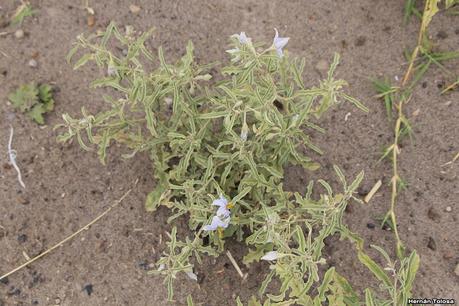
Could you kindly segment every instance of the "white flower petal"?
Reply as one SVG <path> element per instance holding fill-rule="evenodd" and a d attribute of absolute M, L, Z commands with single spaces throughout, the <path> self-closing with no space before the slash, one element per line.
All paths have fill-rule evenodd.
<path fill-rule="evenodd" d="M 204 231 L 213 231 L 217 229 L 217 226 L 216 226 L 212 224 L 210 225 L 205 225 L 203 228 Z"/>
<path fill-rule="evenodd" d="M 262 255 L 261 260 L 271 261 L 275 260 L 279 258 L 279 255 L 277 251 L 269 251 L 271 252 L 267 252 L 263 257 Z"/>
<path fill-rule="evenodd" d="M 159 266 L 157 271 L 161 271 L 165 269 L 166 268 L 165 264 L 160 264 L 160 266 Z"/>
<path fill-rule="evenodd" d="M 242 130 L 241 133 L 240 138 L 241 136 L 241 140 L 246 141 L 248 136 L 248 131 L 246 130 Z"/>
<path fill-rule="evenodd" d="M 283 53 L 282 49 L 276 49 L 276 51 L 279 57 L 282 58 L 283 57 Z"/>
<path fill-rule="evenodd" d="M 217 221 L 215 221 L 218 227 L 225 228 L 225 230 L 228 226 L 230 221 L 230 217 L 227 217 L 223 219 L 219 218 L 221 217 L 215 216 L 214 215 L 213 221 L 214 223 L 214 219 Z"/>
<path fill-rule="evenodd" d="M 107 75 L 110 76 L 116 76 L 117 71 L 116 67 L 113 67 L 115 66 L 109 64 L 107 70 Z"/>
<path fill-rule="evenodd" d="M 284 48 L 287 44 L 290 38 L 288 37 L 279 37 L 279 34 L 277 29 L 275 27 L 275 36 L 273 40 L 273 45 L 279 57 L 283 57 L 283 52 L 282 48 Z"/>
<path fill-rule="evenodd" d="M 234 48 L 232 49 L 226 50 L 227 53 L 233 54 L 241 51 L 240 50 L 239 48 Z"/>
<path fill-rule="evenodd" d="M 225 207 L 227 206 L 220 206 L 217 211 L 216 215 L 219 217 L 225 218 L 229 216 L 230 214 L 230 210 Z"/>
<path fill-rule="evenodd" d="M 214 216 L 210 225 L 205 225 L 203 228 L 203 230 L 207 231 L 211 231 L 215 230 L 219 227 L 223 228 L 227 228 L 229 224 L 230 220 L 230 217 L 227 217 L 222 220 L 222 218 L 218 216 Z"/>
<path fill-rule="evenodd" d="M 227 207 L 225 206 L 229 203 L 228 202 L 221 194 L 220 198 L 213 201 L 212 205 L 223 207 Z"/>
<path fill-rule="evenodd" d="M 278 38 L 274 40 L 274 44 L 276 48 L 276 49 L 280 49 L 285 47 L 287 44 L 289 40 L 289 37 L 284 37 L 282 38 Z"/>
<path fill-rule="evenodd" d="M 245 32 L 241 32 L 239 35 L 239 42 L 242 44 L 244 44 L 248 43 L 249 39 L 246 35 L 246 33 Z"/>

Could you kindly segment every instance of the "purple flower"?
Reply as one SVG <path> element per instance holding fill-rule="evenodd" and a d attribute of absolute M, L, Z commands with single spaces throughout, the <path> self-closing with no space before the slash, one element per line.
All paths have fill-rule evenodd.
<path fill-rule="evenodd" d="M 241 32 L 240 34 L 235 34 L 238 38 L 240 43 L 243 44 L 247 44 L 250 40 L 251 39 L 247 37 L 245 32 Z"/>
<path fill-rule="evenodd" d="M 231 204 L 229 204 L 226 198 L 221 195 L 220 194 L 220 198 L 213 201 L 212 205 L 217 206 L 219 206 L 216 215 L 224 218 L 229 217 L 230 213 L 230 210 L 228 209 Z"/>
<path fill-rule="evenodd" d="M 289 40 L 289 37 L 279 37 L 278 31 L 275 27 L 275 36 L 273 41 L 273 45 L 276 50 L 277 53 L 280 58 L 283 57 L 283 50 L 282 50 L 287 44 Z"/>
<path fill-rule="evenodd" d="M 223 219 L 222 218 L 218 216 L 214 216 L 210 225 L 205 225 L 203 228 L 204 231 L 213 231 L 219 229 L 217 228 L 222 228 L 224 229 L 228 227 L 230 221 L 230 217 L 229 216 Z"/>

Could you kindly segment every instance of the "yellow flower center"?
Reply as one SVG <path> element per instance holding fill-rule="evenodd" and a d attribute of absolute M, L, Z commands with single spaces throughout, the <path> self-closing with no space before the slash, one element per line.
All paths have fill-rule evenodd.
<path fill-rule="evenodd" d="M 224 230 L 222 227 L 218 227 L 217 230 L 217 231 L 219 238 L 223 238 Z"/>
<path fill-rule="evenodd" d="M 227 209 L 230 209 L 234 207 L 234 204 L 231 202 L 229 202 L 226 206 Z"/>

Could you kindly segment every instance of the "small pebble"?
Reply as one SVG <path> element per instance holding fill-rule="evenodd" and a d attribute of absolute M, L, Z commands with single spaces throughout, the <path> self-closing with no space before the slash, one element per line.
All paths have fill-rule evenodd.
<path fill-rule="evenodd" d="M 31 201 L 27 198 L 22 196 L 19 196 L 17 199 L 20 204 L 25 205 L 29 204 L 30 202 Z"/>
<path fill-rule="evenodd" d="M 139 262 L 138 265 L 142 270 L 148 271 L 149 269 L 149 264 L 145 261 L 141 261 L 143 262 Z"/>
<path fill-rule="evenodd" d="M 392 229 L 390 225 L 386 222 L 382 225 L 382 229 L 388 231 L 392 231 Z"/>
<path fill-rule="evenodd" d="M 453 209 L 449 206 L 447 206 L 445 210 L 447 211 L 445 212 L 451 212 L 452 210 Z"/>
<path fill-rule="evenodd" d="M 24 36 L 24 31 L 21 29 L 19 29 L 15 31 L 14 36 L 18 39 L 22 39 Z"/>
<path fill-rule="evenodd" d="M 451 251 L 447 251 L 443 254 L 443 258 L 447 260 L 451 259 L 452 257 L 453 259 L 454 253 Z"/>
<path fill-rule="evenodd" d="M 455 276 L 459 276 L 459 263 L 458 263 L 455 268 L 454 273 L 457 275 Z"/>
<path fill-rule="evenodd" d="M 132 36 L 134 33 L 134 27 L 131 25 L 127 25 L 126 24 L 125 29 L 126 36 Z"/>
<path fill-rule="evenodd" d="M 33 68 L 36 68 L 38 65 L 37 61 L 35 59 L 31 59 L 30 61 L 29 59 L 28 65 Z"/>
<path fill-rule="evenodd" d="M 132 4 L 129 7 L 129 8 L 131 12 L 131 13 L 136 14 L 140 12 L 141 8 L 139 6 Z"/>
<path fill-rule="evenodd" d="M 23 234 L 20 235 L 19 234 L 17 238 L 18 242 L 23 243 L 27 241 L 27 235 Z"/>
<path fill-rule="evenodd" d="M 433 251 L 435 251 L 437 247 L 436 248 L 436 243 L 433 237 L 429 237 L 427 247 Z"/>
<path fill-rule="evenodd" d="M 8 277 L 6 277 L 0 280 L 1 285 L 2 284 L 7 285 L 9 284 L 9 280 Z"/>
<path fill-rule="evenodd" d="M 375 224 L 373 223 L 367 223 L 367 228 L 372 229 L 376 228 L 375 227 Z"/>
<path fill-rule="evenodd" d="M 88 295 L 89 296 L 92 294 L 93 290 L 93 286 L 92 284 L 88 284 L 83 287 L 83 291 L 87 291 L 86 292 Z"/>
<path fill-rule="evenodd" d="M 12 296 L 16 296 L 20 295 L 21 291 L 19 288 L 15 288 L 13 285 L 8 292 L 7 295 Z"/>

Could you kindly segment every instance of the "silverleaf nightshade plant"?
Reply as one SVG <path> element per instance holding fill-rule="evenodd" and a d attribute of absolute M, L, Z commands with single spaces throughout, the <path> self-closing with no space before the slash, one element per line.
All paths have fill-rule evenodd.
<path fill-rule="evenodd" d="M 343 92 L 346 81 L 333 78 L 340 56 L 335 55 L 326 79 L 311 88 L 306 87 L 302 78 L 306 60 L 291 57 L 284 50 L 289 38 L 280 38 L 277 30 L 272 44 L 266 48 L 250 39 L 244 32 L 231 36 L 230 62 L 227 66 L 199 65 L 194 60 L 192 42 L 188 44 L 185 55 L 174 64 L 167 61 L 160 46 L 156 58 L 144 44 L 151 31 L 138 35 L 122 34 L 112 22 L 105 31 L 85 37 L 81 35 L 69 55 L 69 61 L 80 51 L 84 53 L 75 63 L 75 69 L 92 60 L 108 74 L 92 83 L 93 87 L 112 88 L 114 97 L 104 96 L 109 106 L 108 110 L 92 115 L 82 108 L 83 118 L 78 119 L 64 113 L 62 126 L 67 129 L 58 136 L 61 141 L 77 140 L 83 149 L 90 150 L 95 146 L 100 160 L 105 163 L 107 148 L 114 143 L 123 144 L 127 151 L 125 158 L 133 158 L 140 152 L 147 152 L 152 160 L 156 184 L 146 198 L 146 211 L 154 211 L 160 206 L 168 207 L 172 213 L 166 222 L 172 223 L 179 218 L 187 218 L 190 236 L 179 239 L 176 227 L 172 227 L 167 245 L 152 274 L 162 275 L 168 288 L 168 300 L 173 301 L 173 281 L 182 273 L 195 280 L 203 255 L 217 256 L 221 254 L 229 237 L 245 242 L 247 249 L 243 262 L 247 265 L 255 261 L 266 260 L 270 266 L 258 293 L 264 305 L 319 305 L 323 302 L 343 301 L 348 305 L 361 305 L 360 298 L 344 278 L 331 268 L 320 278 L 318 268 L 326 262 L 322 255 L 324 239 L 337 233 L 355 243 L 359 258 L 382 282 L 393 301 L 398 302 L 404 298 L 401 284 L 413 282 L 406 278 L 406 269 L 415 273 L 416 253 L 408 264 L 398 266 L 394 262 L 390 267 L 394 273 L 390 275 L 363 252 L 363 242 L 356 234 L 349 231 L 342 220 L 344 210 L 354 194 L 363 177 L 362 172 L 348 185 L 341 170 L 335 166 L 335 170 L 343 186 L 342 192 L 334 192 L 329 184 L 322 180 L 318 181 L 323 193 L 317 198 L 312 198 L 313 182 L 309 182 L 304 195 L 283 190 L 284 167 L 291 163 L 312 171 L 320 166 L 304 153 L 321 154 L 322 150 L 311 142 L 308 131 L 325 132 L 315 122 L 326 110 L 342 101 L 348 101 L 365 112 L 367 107 Z M 277 294 L 265 292 L 272 278 L 277 278 L 280 286 Z M 379 298 L 368 288 L 365 299 L 378 305 Z M 211 68 L 219 69 L 219 81 L 212 81 Z M 249 305 L 262 305 L 254 296 Z M 242 305 L 238 297 L 234 304 Z M 189 296 L 188 305 L 193 303 Z"/>

